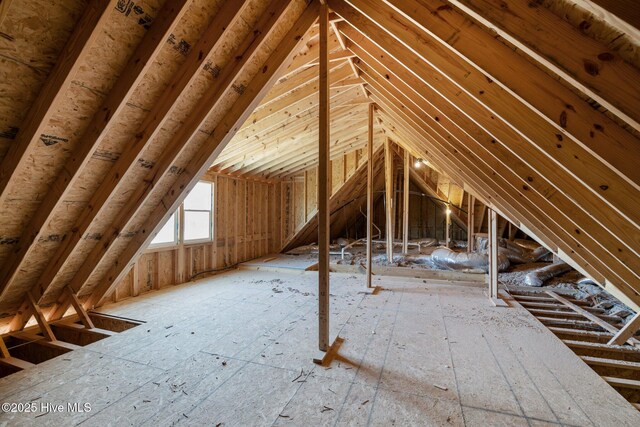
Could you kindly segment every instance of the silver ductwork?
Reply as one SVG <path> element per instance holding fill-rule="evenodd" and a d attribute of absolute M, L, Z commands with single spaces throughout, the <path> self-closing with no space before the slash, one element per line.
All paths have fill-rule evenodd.
<path fill-rule="evenodd" d="M 474 270 L 488 273 L 489 269 L 489 258 L 487 253 L 482 253 L 474 252 L 470 253 L 464 252 L 456 252 L 446 248 L 437 248 L 431 255 L 431 260 L 435 267 L 456 270 Z M 498 253 L 498 271 L 504 271 L 509 267 L 510 263 L 506 255 L 502 253 Z"/>
<path fill-rule="evenodd" d="M 531 272 L 526 275 L 524 281 L 527 286 L 538 287 L 543 286 L 544 282 L 556 276 L 563 274 L 572 270 L 572 267 L 566 263 L 562 262 L 558 262 L 535 270 Z"/>

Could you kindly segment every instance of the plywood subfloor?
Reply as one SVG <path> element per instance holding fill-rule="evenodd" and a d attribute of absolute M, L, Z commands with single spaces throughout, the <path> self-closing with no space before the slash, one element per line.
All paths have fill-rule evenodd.
<path fill-rule="evenodd" d="M 332 274 L 332 335 L 339 333 L 345 340 L 338 359 L 327 369 L 310 362 L 316 351 L 316 276 L 311 273 L 277 273 L 236 270 L 199 282 L 163 290 L 107 307 L 105 312 L 148 321 L 143 325 L 0 380 L 0 395 L 2 402 L 91 403 L 91 413 L 0 414 L 0 424 L 15 425 L 212 425 L 400 425 L 540 426 L 549 425 L 610 426 L 640 425 L 640 414 L 522 308 L 493 308 L 478 288 L 449 285 L 431 285 L 415 279 L 375 279 L 385 290 L 373 296 L 360 293 L 363 276 Z"/>
<path fill-rule="evenodd" d="M 318 264 L 318 258 L 317 254 L 313 255 L 297 255 L 275 254 L 271 254 L 260 258 L 245 262 L 240 264 L 240 269 L 258 270 L 265 271 L 270 271 L 274 272 L 282 270 L 295 270 L 304 271 Z"/>

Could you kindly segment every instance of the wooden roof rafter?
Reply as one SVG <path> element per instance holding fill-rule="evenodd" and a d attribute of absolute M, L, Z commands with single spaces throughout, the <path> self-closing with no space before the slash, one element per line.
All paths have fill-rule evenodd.
<path fill-rule="evenodd" d="M 596 224 L 588 217 L 580 217 L 579 211 L 567 205 L 567 209 L 570 209 L 571 215 L 567 216 L 567 221 L 574 221 L 575 225 L 576 218 L 583 221 L 579 222 L 584 225 L 592 222 L 591 228 L 596 240 L 591 239 L 592 241 L 591 246 L 589 243 L 589 237 L 582 238 L 580 240 L 585 247 L 591 247 L 592 245 L 608 236 L 607 230 L 603 230 L 598 236 L 598 229 Z M 551 216 L 550 220 L 564 216 L 561 211 L 558 211 L 558 205 L 559 203 L 561 208 L 563 206 L 560 201 L 560 196 L 558 196 L 558 201 L 554 204 L 544 204 L 548 209 L 545 210 L 550 213 L 557 211 L 557 215 L 549 215 Z M 438 121 L 431 122 L 436 126 L 446 123 L 448 119 L 439 112 L 437 111 L 426 117 L 431 117 L 435 116 L 440 117 Z M 515 166 L 512 159 L 511 163 L 503 163 L 497 166 L 494 162 L 489 164 L 497 170 L 511 169 Z M 528 186 L 531 182 L 528 178 L 532 176 L 536 176 L 535 172 L 528 170 L 525 175 L 526 177 L 519 178 L 523 185 Z M 393 79 L 396 83 L 396 87 L 389 85 L 388 84 L 386 90 L 395 92 L 396 96 L 401 92 L 395 89 L 403 84 L 401 81 Z M 464 134 L 460 134 L 460 138 L 466 139 L 468 142 L 461 147 L 466 147 L 473 146 L 474 141 L 473 139 L 465 138 Z M 415 100 L 418 95 L 414 93 L 407 85 L 405 88 L 405 93 L 411 93 Z M 376 80 L 375 85 L 381 85 L 386 83 L 384 79 L 381 77 Z M 370 78 L 368 73 L 364 73 L 363 78 L 366 81 L 370 82 Z M 628 276 L 627 282 L 631 284 L 634 279 L 633 274 Z M 502 155 L 502 159 L 508 159 L 510 154 L 506 151 Z M 518 182 L 515 177 L 508 180 L 513 185 Z M 489 154 L 494 150 L 500 147 L 492 147 L 492 149 L 487 150 Z M 543 181 L 542 177 L 535 180 L 536 182 Z M 610 262 L 615 262 L 612 257 Z M 380 89 L 376 90 L 379 94 Z M 415 107 L 413 111 L 417 111 Z M 543 203 L 541 200 L 539 203 Z M 569 203 L 568 199 L 566 202 Z"/>
<path fill-rule="evenodd" d="M 389 28 L 385 27 L 384 30 L 385 34 L 383 35 L 379 30 L 381 27 L 379 25 L 375 26 L 376 30 L 373 29 L 371 21 L 369 21 L 359 12 L 354 9 L 350 9 L 348 5 L 344 4 L 340 4 L 335 7 L 336 11 L 343 14 L 347 12 L 346 20 L 340 25 L 340 29 L 349 39 L 349 32 L 351 32 L 351 37 L 354 37 L 359 40 L 363 40 L 362 31 L 369 37 L 373 38 L 376 43 L 380 45 L 382 43 L 388 45 L 388 49 L 394 52 L 394 56 L 398 52 L 404 48 L 398 46 L 397 40 L 395 39 L 395 35 L 391 35 L 389 32 Z M 602 206 L 599 201 L 596 208 L 596 202 L 592 199 L 591 201 L 584 199 L 589 197 L 584 192 L 584 190 L 577 190 L 580 184 L 577 184 L 576 192 L 582 191 L 581 195 L 582 199 L 581 201 L 591 206 L 587 208 L 585 207 L 592 216 L 598 210 L 602 210 Z M 459 96 L 460 92 L 459 88 L 444 93 L 446 93 L 445 97 L 450 100 L 455 100 Z M 567 180 L 558 180 L 553 184 L 557 187 L 561 188 L 565 191 L 570 188 L 563 185 Z M 413 61 L 407 66 L 415 73 L 416 67 L 424 67 L 421 63 L 417 63 Z M 545 172 L 545 177 L 553 176 L 556 171 L 551 169 L 553 168 L 548 168 Z M 531 155 L 525 157 L 525 159 L 530 158 L 536 158 L 539 162 L 539 152 L 534 151 Z M 420 49 L 420 47 L 413 46 L 413 51 L 407 51 L 407 55 L 411 56 L 415 54 L 415 49 Z M 627 246 L 628 249 L 637 248 L 636 244 L 629 241 L 629 243 Z M 353 24 L 359 26 L 359 33 L 354 33 L 352 29 Z M 468 103 L 465 103 L 461 108 L 462 111 L 469 111 Z M 611 179 L 611 173 L 606 173 L 603 166 L 602 172 L 603 176 L 606 175 Z M 410 23 L 405 22 L 405 26 L 403 26 L 403 31 L 406 32 L 407 25 L 410 29 Z M 600 217 L 597 220 L 607 222 L 607 219 L 604 215 Z M 382 6 L 376 8 L 377 14 L 381 10 L 383 10 Z M 467 76 L 462 84 L 467 84 L 469 79 Z M 629 280 L 633 280 L 634 275 L 632 272 L 630 277 L 629 275 Z M 607 224 L 607 226 L 617 227 L 617 224 Z M 433 83 L 444 84 L 441 82 L 431 82 L 427 81 L 430 84 L 435 84 Z M 513 120 L 513 115 L 507 117 L 510 121 Z M 482 105 L 482 109 L 487 110 L 487 106 Z M 429 56 L 429 61 L 433 60 L 433 56 Z M 617 236 L 624 236 L 624 232 L 622 232 Z M 629 188 L 629 195 L 634 191 Z M 534 115 L 530 118 L 540 117 L 541 116 Z M 577 157 L 583 160 L 582 154 Z M 514 125 L 508 121 L 509 127 Z M 580 167 L 584 168 L 584 164 L 582 162 Z M 451 78 L 451 75 L 445 73 L 449 78 Z M 627 269 L 626 265 L 624 265 L 623 269 Z M 634 257 L 637 255 L 631 255 L 631 252 L 629 255 Z M 575 146 L 579 151 L 580 147 Z M 516 136 L 516 138 L 521 138 L 521 136 Z M 536 166 L 537 167 L 541 166 L 538 163 Z M 492 123 L 496 120 L 491 119 Z M 556 159 L 557 155 L 553 158 Z M 361 7 L 360 3 L 358 7 Z M 394 42 L 391 42 L 393 38 Z M 473 102 L 478 102 L 477 100 Z M 574 196 L 572 193 L 572 198 Z M 630 233 L 631 228 L 629 228 Z M 505 130 L 508 128 L 504 128 Z M 563 147 L 566 145 L 562 145 Z M 531 141 L 530 139 L 527 140 Z"/>
<path fill-rule="evenodd" d="M 213 50 L 222 36 L 225 28 L 238 18 L 243 3 L 233 2 L 226 2 L 189 55 L 179 72 L 175 74 L 173 81 L 144 121 L 140 123 L 138 131 L 133 135 L 124 152 L 112 166 L 105 179 L 93 195 L 82 215 L 76 222 L 76 226 L 62 244 L 56 255 L 51 258 L 34 287 L 32 292 L 41 300 L 58 273 L 65 264 L 102 210 L 117 191 L 119 186 L 137 163 L 140 156 L 154 139 L 169 116 L 177 100 L 195 79 L 209 52 Z M 164 170 L 160 161 L 152 172 L 160 178 L 170 168 L 172 159 L 166 158 Z M 201 121 L 194 121 L 182 127 L 190 137 L 201 126 Z M 125 227 L 120 226 L 103 238 L 108 239 L 104 246 L 108 247 Z M 70 161 L 86 163 L 93 150 L 86 150 L 84 158 L 72 157 Z M 209 110 L 206 109 L 209 104 L 205 101 L 201 105 L 200 117 L 206 117 Z M 231 78 L 228 66 L 221 74 L 220 82 L 225 82 L 224 74 L 227 74 L 227 83 Z M 210 92 L 215 95 L 218 100 L 226 88 Z M 147 180 L 147 187 L 153 187 L 154 178 Z M 142 197 L 135 200 L 136 204 L 142 203 L 146 199 Z M 23 314 L 22 321 L 26 322 L 29 318 Z M 168 12 L 174 12 L 171 7 Z M 133 58 L 134 64 L 138 58 Z M 99 137 L 93 143 L 94 147 Z M 22 312 L 28 314 L 28 309 Z M 196 113 L 192 117 L 199 117 Z M 170 25 L 165 31 L 170 30 Z M 161 37 L 160 42 L 165 40 Z"/>
<path fill-rule="evenodd" d="M 202 145 L 193 157 L 189 170 L 182 173 L 147 220 L 148 230 L 142 230 L 133 237 L 120 257 L 129 260 L 126 264 L 115 262 L 97 286 L 92 290 L 84 304 L 86 308 L 92 308 L 100 301 L 128 270 L 132 263 L 160 229 L 166 219 L 182 202 L 188 191 L 194 186 L 220 153 L 278 78 L 284 67 L 293 57 L 296 47 L 305 40 L 304 36 L 318 15 L 318 4 L 312 1 L 304 10 L 263 65 L 262 72 L 256 75 L 216 127 L 216 132 L 211 137 L 211 141 Z M 57 312 L 64 313 L 64 309 Z"/>
<path fill-rule="evenodd" d="M 39 140 L 44 128 L 51 117 L 82 63 L 90 53 L 90 48 L 95 40 L 107 24 L 108 11 L 113 7 L 115 0 L 97 0 L 90 3 L 77 24 L 73 33 L 67 43 L 67 47 L 57 62 L 24 120 L 24 125 L 18 133 L 16 142 L 11 146 L 0 164 L 0 205 L 4 204 L 8 196 L 8 187 L 15 178 L 17 172 L 24 167 L 30 154 Z"/>
<path fill-rule="evenodd" d="M 40 208 L 26 226 L 10 261 L 4 265 L 0 277 L 0 294 L 10 287 L 23 262 L 33 248 L 34 243 L 45 230 L 45 226 L 51 219 L 55 210 L 61 205 L 99 144 L 106 132 L 113 124 L 113 119 L 122 109 L 133 91 L 139 83 L 164 44 L 166 38 L 183 14 L 188 1 L 182 0 L 161 11 L 152 30 L 149 31 L 125 67 L 127 71 L 120 76 L 100 108 L 99 113 L 95 114 L 87 130 L 81 137 L 78 149 L 67 162 L 42 202 Z M 26 323 L 30 311 L 26 301 L 22 305 L 22 312 Z M 46 287 L 41 285 L 31 291 L 39 299 Z"/>

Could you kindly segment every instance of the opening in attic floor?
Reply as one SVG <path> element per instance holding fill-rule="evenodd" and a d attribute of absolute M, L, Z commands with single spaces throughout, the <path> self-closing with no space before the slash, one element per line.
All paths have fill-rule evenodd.
<path fill-rule="evenodd" d="M 0 425 L 212 425 L 216 426 L 311 425 L 492 426 L 505 425 L 640 426 L 640 75 L 640 8 L 634 1 L 578 0 L 143 0 L 0 0 Z"/>

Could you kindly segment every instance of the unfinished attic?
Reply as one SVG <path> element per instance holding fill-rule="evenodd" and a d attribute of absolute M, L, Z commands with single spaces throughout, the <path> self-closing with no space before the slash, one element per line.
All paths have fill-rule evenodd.
<path fill-rule="evenodd" d="M 320 425 L 482 426 L 515 425 L 640 426 L 640 4 L 629 0 L 0 0 L 0 426 L 123 425 L 301 426 Z"/>

